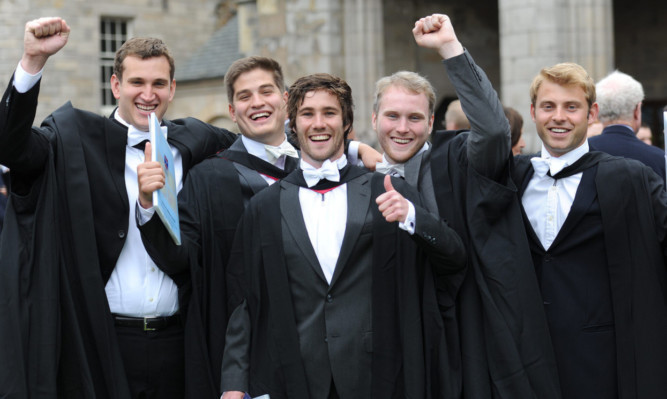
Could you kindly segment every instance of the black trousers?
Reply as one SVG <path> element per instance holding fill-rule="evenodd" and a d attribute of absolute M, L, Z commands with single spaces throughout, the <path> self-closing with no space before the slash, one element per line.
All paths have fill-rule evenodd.
<path fill-rule="evenodd" d="M 121 354 L 133 399 L 183 399 L 185 383 L 184 356 L 184 331 L 182 326 L 178 324 L 156 331 L 144 331 L 135 327 L 116 326 L 116 328 Z"/>

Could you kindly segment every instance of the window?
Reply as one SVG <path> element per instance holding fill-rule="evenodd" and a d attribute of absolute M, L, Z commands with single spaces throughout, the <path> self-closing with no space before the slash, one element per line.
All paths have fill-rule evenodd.
<path fill-rule="evenodd" d="M 113 65 L 116 50 L 126 41 L 129 36 L 128 30 L 129 20 L 121 18 L 102 17 L 100 21 L 100 62 L 101 72 L 100 76 L 101 82 L 101 104 L 103 107 L 114 106 L 115 102 L 111 89 L 110 79 L 113 73 Z"/>

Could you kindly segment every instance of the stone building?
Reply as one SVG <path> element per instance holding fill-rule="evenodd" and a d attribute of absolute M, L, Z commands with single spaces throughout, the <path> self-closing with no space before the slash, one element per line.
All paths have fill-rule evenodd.
<path fill-rule="evenodd" d="M 37 121 L 68 99 L 79 107 L 106 114 L 114 105 L 104 89 L 109 60 L 116 42 L 124 36 L 152 35 L 164 38 L 172 49 L 176 60 L 177 94 L 167 116 L 174 117 L 189 115 L 232 129 L 223 81 L 226 68 L 238 57 L 256 54 L 274 57 L 284 66 L 287 85 L 303 74 L 329 72 L 345 78 L 353 88 L 355 104 L 355 131 L 363 140 L 374 141 L 370 120 L 374 82 L 380 77 L 402 69 L 418 71 L 433 81 L 438 97 L 436 123 L 441 122 L 446 106 L 456 95 L 445 77 L 437 53 L 421 50 L 415 45 L 410 32 L 416 18 L 436 12 L 450 14 L 460 40 L 487 73 L 504 104 L 515 107 L 524 116 L 524 133 L 530 151 L 538 150 L 539 145 L 529 113 L 528 87 L 533 76 L 544 66 L 564 61 L 581 63 L 596 81 L 615 69 L 631 74 L 645 85 L 646 97 L 643 110 L 644 120 L 652 124 L 654 132 L 663 132 L 662 109 L 667 103 L 667 54 L 664 43 L 667 27 L 662 21 L 667 12 L 667 3 L 643 0 L 479 0 L 472 2 L 429 0 L 117 0 L 112 3 L 101 0 L 0 0 L 0 78 L 7 82 L 21 54 L 23 25 L 27 20 L 44 15 L 60 15 L 67 19 L 73 30 L 67 48 L 49 63 L 42 87 Z"/>

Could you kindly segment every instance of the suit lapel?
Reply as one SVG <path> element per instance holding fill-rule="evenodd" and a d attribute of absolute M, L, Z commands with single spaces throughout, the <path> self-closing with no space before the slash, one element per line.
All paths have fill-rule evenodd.
<path fill-rule="evenodd" d="M 595 166 L 584 171 L 573 202 L 572 206 L 564 223 L 551 246 L 555 248 L 563 239 L 569 235 L 572 230 L 576 227 L 593 203 L 596 197 L 595 182 L 594 184 L 597 167 Z"/>
<path fill-rule="evenodd" d="M 234 167 L 241 176 L 246 182 L 254 194 L 256 194 L 268 186 L 268 184 L 260 174 L 259 172 L 237 162 L 233 162 Z M 247 150 L 243 144 L 243 140 L 239 139 L 234 142 L 228 150 L 233 151 L 240 152 L 248 154 Z"/>
<path fill-rule="evenodd" d="M 125 172 L 127 137 L 127 128 L 112 118 L 105 118 L 105 126 L 106 156 L 108 165 L 114 185 L 122 203 L 127 209 L 128 205 L 127 189 L 125 182 Z"/>
<path fill-rule="evenodd" d="M 356 244 L 363 227 L 370 206 L 371 194 L 370 174 L 366 174 L 347 182 L 347 216 L 346 227 L 342 245 L 331 282 L 332 287 L 342 272 L 350 257 Z"/>
<path fill-rule="evenodd" d="M 416 154 L 405 163 L 405 174 L 404 179 L 413 187 L 418 188 L 420 168 L 424 152 Z"/>
<path fill-rule="evenodd" d="M 280 209 L 283 221 L 294 238 L 294 240 L 308 262 L 320 278 L 326 283 L 327 282 L 314 250 L 311 243 L 306 226 L 304 221 L 299 199 L 299 186 L 283 181 L 274 184 L 280 184 L 281 189 L 280 200 Z"/>

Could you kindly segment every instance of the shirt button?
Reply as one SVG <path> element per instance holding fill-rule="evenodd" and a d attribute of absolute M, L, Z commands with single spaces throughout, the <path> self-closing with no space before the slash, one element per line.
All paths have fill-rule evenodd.
<path fill-rule="evenodd" d="M 119 230 L 118 233 L 118 237 L 122 239 L 125 238 L 125 231 L 121 230 Z"/>
<path fill-rule="evenodd" d="M 153 302 L 153 298 L 149 298 L 149 302 Z"/>
<path fill-rule="evenodd" d="M 151 272 L 155 272 L 155 267 L 151 267 Z"/>
<path fill-rule="evenodd" d="M 328 294 L 326 298 L 326 300 L 328 303 L 332 303 L 333 302 L 333 298 L 332 295 Z"/>

